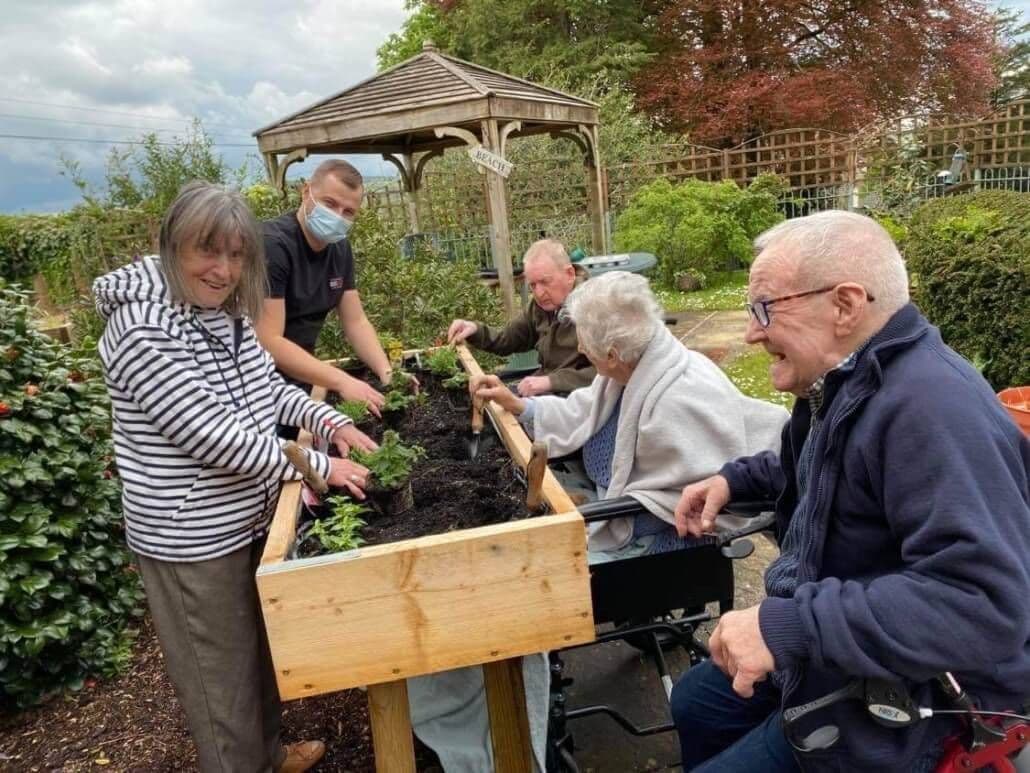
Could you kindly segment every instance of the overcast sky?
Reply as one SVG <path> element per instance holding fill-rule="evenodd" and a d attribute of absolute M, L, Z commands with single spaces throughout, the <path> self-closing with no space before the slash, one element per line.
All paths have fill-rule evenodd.
<path fill-rule="evenodd" d="M 300 0 L 273 3 L 254 0 L 4 0 L 0 24 L 0 148 L 0 212 L 41 212 L 68 209 L 80 199 L 77 190 L 58 172 L 61 153 L 77 161 L 88 178 L 101 179 L 111 140 L 135 140 L 147 129 L 169 139 L 182 132 L 192 115 L 201 118 L 229 165 L 237 168 L 248 155 L 259 165 L 251 131 L 374 74 L 376 49 L 391 32 L 398 31 L 406 15 L 402 0 Z M 376 157 L 355 157 L 365 174 L 390 174 L 393 170 Z M 1030 0 L 1008 0 L 1004 4 L 1030 14 Z M 12 136 L 87 139 L 96 143 L 16 138 Z M 304 172 L 310 163 L 291 167 L 291 176 Z"/>
<path fill-rule="evenodd" d="M 260 169 L 253 130 L 374 74 L 376 67 L 375 49 L 404 23 L 403 0 L 294 0 L 288 3 L 245 0 L 5 0 L 0 29 L 0 134 L 102 140 L 96 143 L 0 138 L 0 212 L 51 211 L 67 209 L 79 200 L 77 189 L 58 172 L 61 153 L 77 160 L 86 176 L 101 180 L 111 139 L 135 140 L 147 129 L 159 130 L 162 139 L 181 134 L 192 116 L 201 118 L 230 166 L 238 167 L 249 155 Z M 389 174 L 392 167 L 368 156 L 355 158 L 367 174 Z"/>

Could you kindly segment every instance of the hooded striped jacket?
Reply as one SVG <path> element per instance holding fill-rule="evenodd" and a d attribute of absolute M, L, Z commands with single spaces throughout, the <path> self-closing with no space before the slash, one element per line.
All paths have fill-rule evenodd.
<path fill-rule="evenodd" d="M 172 300 L 157 257 L 151 256 L 98 278 L 93 286 L 97 308 L 108 324 L 98 346 L 112 403 L 114 451 L 122 486 L 128 545 L 137 553 L 160 560 L 185 562 L 211 559 L 228 554 L 265 535 L 276 505 L 281 482 L 302 477 L 286 458 L 274 429 L 277 423 L 302 427 L 325 439 L 350 420 L 291 386 L 276 372 L 270 355 L 262 348 L 248 319 L 235 319 L 222 310 L 202 309 Z M 326 455 L 309 451 L 312 467 L 328 477 L 330 462 Z"/>

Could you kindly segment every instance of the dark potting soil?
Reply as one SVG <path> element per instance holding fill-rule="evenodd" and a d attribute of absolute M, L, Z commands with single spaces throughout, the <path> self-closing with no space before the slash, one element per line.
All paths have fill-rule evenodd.
<path fill-rule="evenodd" d="M 405 445 L 420 445 L 426 450 L 426 457 L 415 464 L 411 479 L 415 507 L 403 514 L 389 515 L 373 510 L 363 516 L 367 523 L 361 534 L 366 544 L 380 544 L 427 535 L 503 522 L 525 516 L 525 486 L 517 475 L 517 469 L 487 419 L 480 440 L 480 448 L 475 460 L 469 460 L 466 442 L 470 432 L 471 405 L 466 391 L 442 388 L 440 379 L 428 373 L 418 372 L 425 399 L 409 408 L 400 421 L 387 416 L 384 422 L 374 418 L 359 423 L 359 427 L 379 442 L 385 429 L 394 428 Z M 335 395 L 330 395 L 329 404 L 335 404 Z M 306 554 L 307 542 L 300 554 Z"/>

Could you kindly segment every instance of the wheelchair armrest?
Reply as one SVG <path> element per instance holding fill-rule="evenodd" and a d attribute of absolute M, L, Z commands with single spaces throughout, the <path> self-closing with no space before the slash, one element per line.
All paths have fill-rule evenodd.
<path fill-rule="evenodd" d="M 718 547 L 723 547 L 736 540 L 771 528 L 775 523 L 774 505 L 770 502 L 733 502 L 719 514 L 748 518 L 747 523 L 742 526 L 702 537 L 701 540 L 712 540 Z M 597 523 L 625 517 L 631 517 L 649 512 L 636 500 L 630 496 L 622 496 L 617 498 L 590 502 L 577 507 L 586 523 Z"/>

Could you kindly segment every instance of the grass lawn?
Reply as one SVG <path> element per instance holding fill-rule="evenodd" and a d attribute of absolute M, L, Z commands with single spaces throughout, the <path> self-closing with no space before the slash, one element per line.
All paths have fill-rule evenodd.
<path fill-rule="evenodd" d="M 744 394 L 778 404 L 790 409 L 795 398 L 791 394 L 777 391 L 772 385 L 769 375 L 769 366 L 772 360 L 771 356 L 759 347 L 751 347 L 722 366 L 729 377 Z"/>
<path fill-rule="evenodd" d="M 665 312 L 736 310 L 743 309 L 746 298 L 747 277 L 748 273 L 745 269 L 736 271 L 714 273 L 709 278 L 708 287 L 703 290 L 687 293 L 678 290 L 655 287 L 656 295 Z"/>

